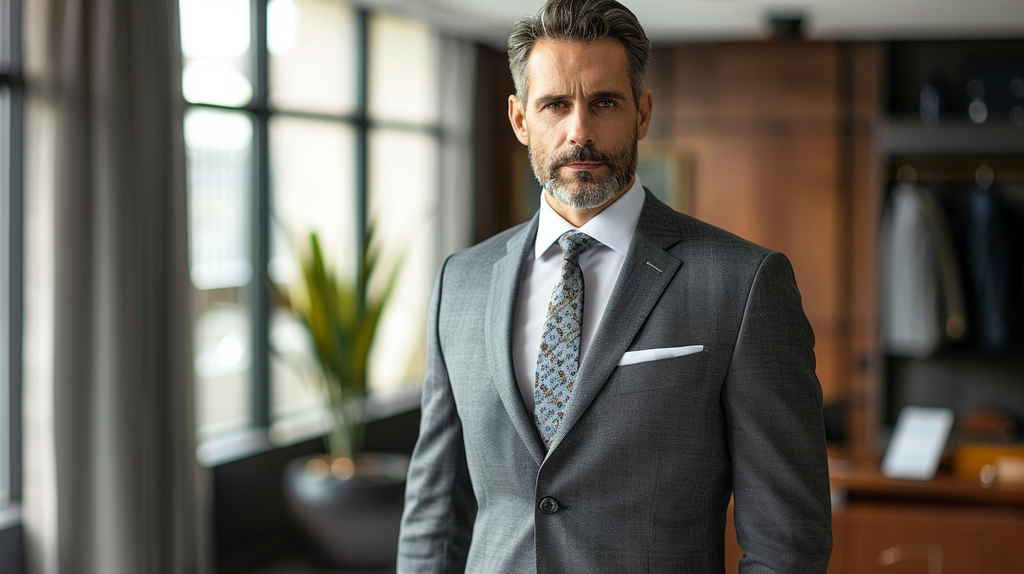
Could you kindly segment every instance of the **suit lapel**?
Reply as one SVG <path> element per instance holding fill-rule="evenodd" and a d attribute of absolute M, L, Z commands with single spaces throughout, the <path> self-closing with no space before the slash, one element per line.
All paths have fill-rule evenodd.
<path fill-rule="evenodd" d="M 567 406 L 565 418 L 548 452 L 554 450 L 579 419 L 607 381 L 622 356 L 681 265 L 681 261 L 664 250 L 682 239 L 674 212 L 646 189 L 646 199 L 630 247 L 602 319 L 580 367 L 575 385 Z"/>
<path fill-rule="evenodd" d="M 512 354 L 513 335 L 524 261 L 532 249 L 539 219 L 535 216 L 530 224 L 525 226 L 508 241 L 506 254 L 494 264 L 485 322 L 489 363 L 495 367 L 492 379 L 507 413 L 529 452 L 539 466 L 544 458 L 544 448 L 533 420 L 532 414 L 527 412 L 515 375 Z"/>

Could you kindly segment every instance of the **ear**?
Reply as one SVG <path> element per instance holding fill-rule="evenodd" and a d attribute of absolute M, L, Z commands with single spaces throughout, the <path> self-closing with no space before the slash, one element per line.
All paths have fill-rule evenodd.
<path fill-rule="evenodd" d="M 652 90 L 647 89 L 640 94 L 639 102 L 637 132 L 637 139 L 639 140 L 645 137 L 649 127 L 653 109 L 653 95 Z"/>
<path fill-rule="evenodd" d="M 529 140 L 525 123 L 525 112 L 523 104 L 516 95 L 510 95 L 508 100 L 509 104 L 508 113 L 510 122 L 513 130 L 518 140 L 524 145 L 529 145 Z"/>

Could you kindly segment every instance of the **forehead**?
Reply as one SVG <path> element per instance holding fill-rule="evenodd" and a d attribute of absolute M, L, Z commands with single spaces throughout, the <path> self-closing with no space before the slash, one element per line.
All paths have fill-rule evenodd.
<path fill-rule="evenodd" d="M 630 84 L 625 48 L 619 41 L 612 39 L 603 39 L 591 42 L 564 42 L 548 40 L 539 40 L 532 49 L 528 60 L 527 67 L 529 98 L 554 91 L 560 93 L 567 90 L 574 91 L 581 88 L 587 91 L 629 90 Z"/>

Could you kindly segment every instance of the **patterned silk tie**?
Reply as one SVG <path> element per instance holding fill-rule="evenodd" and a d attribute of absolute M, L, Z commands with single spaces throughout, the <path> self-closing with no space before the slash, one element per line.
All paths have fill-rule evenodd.
<path fill-rule="evenodd" d="M 563 253 L 563 257 L 560 280 L 554 288 L 545 321 L 535 375 L 535 420 L 545 445 L 549 446 L 563 419 L 565 406 L 572 390 L 579 366 L 580 343 L 584 296 L 584 279 L 578 260 L 582 253 L 598 242 L 586 234 L 573 230 L 562 235 L 558 241 Z"/>

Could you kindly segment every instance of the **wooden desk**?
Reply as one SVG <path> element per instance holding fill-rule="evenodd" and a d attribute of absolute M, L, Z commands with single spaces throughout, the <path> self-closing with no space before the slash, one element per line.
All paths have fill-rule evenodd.
<path fill-rule="evenodd" d="M 829 574 L 979 574 L 1024 572 L 1024 564 L 1020 550 L 1024 543 L 1024 487 L 996 485 L 986 487 L 976 482 L 962 481 L 948 475 L 941 475 L 930 481 L 914 481 L 890 479 L 882 476 L 877 466 L 853 466 L 834 462 L 830 470 L 834 501 L 833 516 L 834 549 Z"/>
<path fill-rule="evenodd" d="M 853 499 L 865 498 L 872 499 L 896 499 L 904 501 L 922 501 L 942 503 L 959 503 L 1016 507 L 1024 507 L 1024 486 L 1016 485 L 998 485 L 985 486 L 977 481 L 964 481 L 947 474 L 942 474 L 929 481 L 922 481 L 891 479 L 883 476 L 876 465 L 853 466 L 840 462 L 833 462 L 830 466 L 831 485 L 834 492 L 845 493 L 846 497 Z"/>

